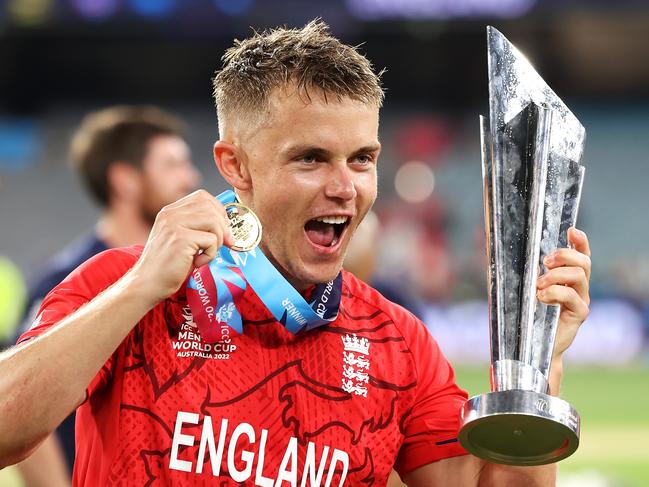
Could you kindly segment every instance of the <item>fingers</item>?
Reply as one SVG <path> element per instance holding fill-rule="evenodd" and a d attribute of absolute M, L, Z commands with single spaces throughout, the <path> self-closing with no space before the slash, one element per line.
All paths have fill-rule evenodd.
<path fill-rule="evenodd" d="M 558 249 L 544 258 L 543 262 L 547 269 L 553 269 L 561 267 L 579 267 L 583 269 L 587 280 L 590 280 L 591 270 L 591 260 L 589 255 L 590 251 L 586 240 L 585 246 L 580 246 L 583 250 L 587 250 L 588 254 L 576 249 L 566 248 Z"/>
<path fill-rule="evenodd" d="M 197 246 L 195 256 L 193 262 L 194 267 L 200 267 L 208 263 L 215 258 L 223 240 L 223 236 L 210 232 L 191 230 L 186 230 L 187 238 L 194 242 Z"/>
<path fill-rule="evenodd" d="M 586 303 L 590 303 L 589 294 L 589 282 L 583 267 L 576 266 L 570 267 L 559 267 L 548 271 L 539 278 L 537 282 L 537 286 L 538 290 L 543 290 L 555 285 L 568 286 L 574 289 L 582 300 Z"/>
<path fill-rule="evenodd" d="M 591 271 L 590 249 L 587 236 L 581 231 L 571 227 L 568 232 L 568 240 L 575 247 L 558 249 L 544 258 L 544 264 L 548 270 L 538 279 L 537 284 L 539 300 L 547 304 L 558 304 L 583 319 L 588 315 L 588 306 L 590 302 L 589 293 L 589 283 Z"/>
<path fill-rule="evenodd" d="M 591 255 L 588 238 L 586 234 L 582 231 L 575 228 L 576 227 L 571 227 L 568 231 L 568 239 L 569 243 L 573 245 L 575 250 L 590 257 Z"/>
<path fill-rule="evenodd" d="M 219 237 L 219 246 L 223 244 L 232 244 L 234 241 L 225 209 L 217 199 L 205 190 L 199 190 L 163 208 L 157 217 L 166 225 L 186 229 L 213 233 Z"/>
<path fill-rule="evenodd" d="M 537 296 L 539 300 L 546 304 L 562 305 L 562 313 L 568 311 L 575 319 L 579 323 L 583 322 L 589 314 L 589 308 L 587 303 L 574 288 L 567 286 L 557 285 L 553 285 L 537 291 Z"/>
<path fill-rule="evenodd" d="M 141 276 L 150 288 L 152 295 L 159 299 L 164 299 L 177 291 L 193 268 L 207 263 L 213 259 L 222 245 L 233 241 L 228 219 L 224 208 L 214 196 L 203 190 L 199 190 L 163 208 L 157 216 L 142 254 L 135 268 L 134 273 Z"/>
<path fill-rule="evenodd" d="M 591 251 L 586 233 L 571 227 L 568 231 L 568 241 L 572 248 L 559 249 L 546 257 L 543 262 L 547 270 L 538 280 L 537 298 L 545 304 L 561 305 L 559 325 L 556 338 L 554 354 L 559 357 L 571 344 L 580 326 L 589 314 L 589 281 L 591 273 Z"/>
<path fill-rule="evenodd" d="M 166 214 L 172 214 L 174 223 L 190 229 L 208 231 L 213 231 L 217 227 L 228 226 L 228 219 L 224 207 L 216 199 L 216 198 L 204 190 L 199 190 L 163 208 L 161 213 Z"/>
<path fill-rule="evenodd" d="M 228 247 L 230 247 L 235 244 L 236 240 L 228 223 L 224 232 L 223 236 L 222 245 L 224 245 Z"/>

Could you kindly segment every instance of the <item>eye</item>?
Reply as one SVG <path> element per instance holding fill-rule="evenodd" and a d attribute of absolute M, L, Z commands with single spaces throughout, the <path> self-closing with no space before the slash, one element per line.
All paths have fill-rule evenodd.
<path fill-rule="evenodd" d="M 361 165 L 366 165 L 370 164 L 374 162 L 374 156 L 371 154 L 359 154 L 354 157 L 354 162 Z"/>
<path fill-rule="evenodd" d="M 298 157 L 297 160 L 303 163 L 308 165 L 313 164 L 317 162 L 317 159 L 315 155 L 311 155 L 307 154 L 308 155 L 303 155 Z"/>

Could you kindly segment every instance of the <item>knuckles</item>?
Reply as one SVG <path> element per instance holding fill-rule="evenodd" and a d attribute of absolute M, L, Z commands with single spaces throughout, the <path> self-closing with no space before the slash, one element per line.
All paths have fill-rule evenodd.
<path fill-rule="evenodd" d="M 183 237 L 182 230 L 179 228 L 174 228 L 169 230 L 167 237 L 170 243 L 178 243 L 184 240 Z"/>
<path fill-rule="evenodd" d="M 210 248 L 216 248 L 220 247 L 220 243 L 222 239 L 222 235 L 213 234 L 213 233 L 209 235 L 210 241 L 211 239 L 211 244 Z"/>
<path fill-rule="evenodd" d="M 199 201 L 203 199 L 210 199 L 214 197 L 208 192 L 204 189 L 199 189 L 182 198 L 178 201 Z"/>
<path fill-rule="evenodd" d="M 555 253 L 555 260 L 559 262 L 572 261 L 579 253 L 577 250 L 568 248 L 560 248 Z"/>
<path fill-rule="evenodd" d="M 198 197 L 196 198 L 198 198 L 212 201 L 213 197 L 209 192 L 204 189 L 199 189 L 192 193 Z"/>
<path fill-rule="evenodd" d="M 203 189 L 199 189 L 190 195 L 190 201 L 192 206 L 196 206 L 200 208 L 215 208 L 215 204 L 216 200 L 214 196 L 207 191 Z"/>
<path fill-rule="evenodd" d="M 590 256 L 575 249 L 567 248 L 562 248 L 556 250 L 554 254 L 555 260 L 558 265 L 572 264 L 572 265 L 585 268 L 590 269 L 591 265 L 591 260 Z"/>
<path fill-rule="evenodd" d="M 158 222 L 162 223 L 166 222 L 169 217 L 169 216 L 172 211 L 172 208 L 171 210 L 168 204 L 167 206 L 165 206 L 160 210 L 156 216 L 156 222 Z"/>
<path fill-rule="evenodd" d="M 588 283 L 588 279 L 586 271 L 587 270 L 582 267 L 575 267 L 573 271 L 577 273 L 577 279 L 578 281 L 582 281 L 587 284 Z"/>

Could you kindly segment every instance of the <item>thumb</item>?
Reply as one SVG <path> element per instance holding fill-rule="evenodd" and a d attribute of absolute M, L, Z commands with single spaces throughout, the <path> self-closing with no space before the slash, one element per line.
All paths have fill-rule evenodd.
<path fill-rule="evenodd" d="M 227 225 L 223 233 L 223 245 L 230 247 L 235 244 L 236 240 L 231 229 L 229 225 Z"/>

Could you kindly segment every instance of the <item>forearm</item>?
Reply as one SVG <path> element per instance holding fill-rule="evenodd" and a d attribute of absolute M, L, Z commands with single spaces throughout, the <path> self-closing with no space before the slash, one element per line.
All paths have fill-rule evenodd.
<path fill-rule="evenodd" d="M 21 346 L 15 347 L 0 355 L 0 453 L 0 467 L 21 460 L 36 446 L 76 407 L 84 400 L 87 386 L 129 332 L 148 310 L 153 307 L 156 302 L 145 294 L 145 289 L 132 271 L 90 302 L 40 336 Z"/>
<path fill-rule="evenodd" d="M 545 465 L 536 467 L 517 467 L 487 463 L 486 462 L 480 476 L 479 487 L 506 487 L 510 486 L 541 487 L 549 487 L 556 485 L 556 477 L 557 471 L 556 464 Z"/>
<path fill-rule="evenodd" d="M 560 395 L 561 382 L 563 374 L 563 362 L 561 357 L 554 357 L 550 369 L 549 379 L 550 391 L 550 395 L 559 397 Z"/>

